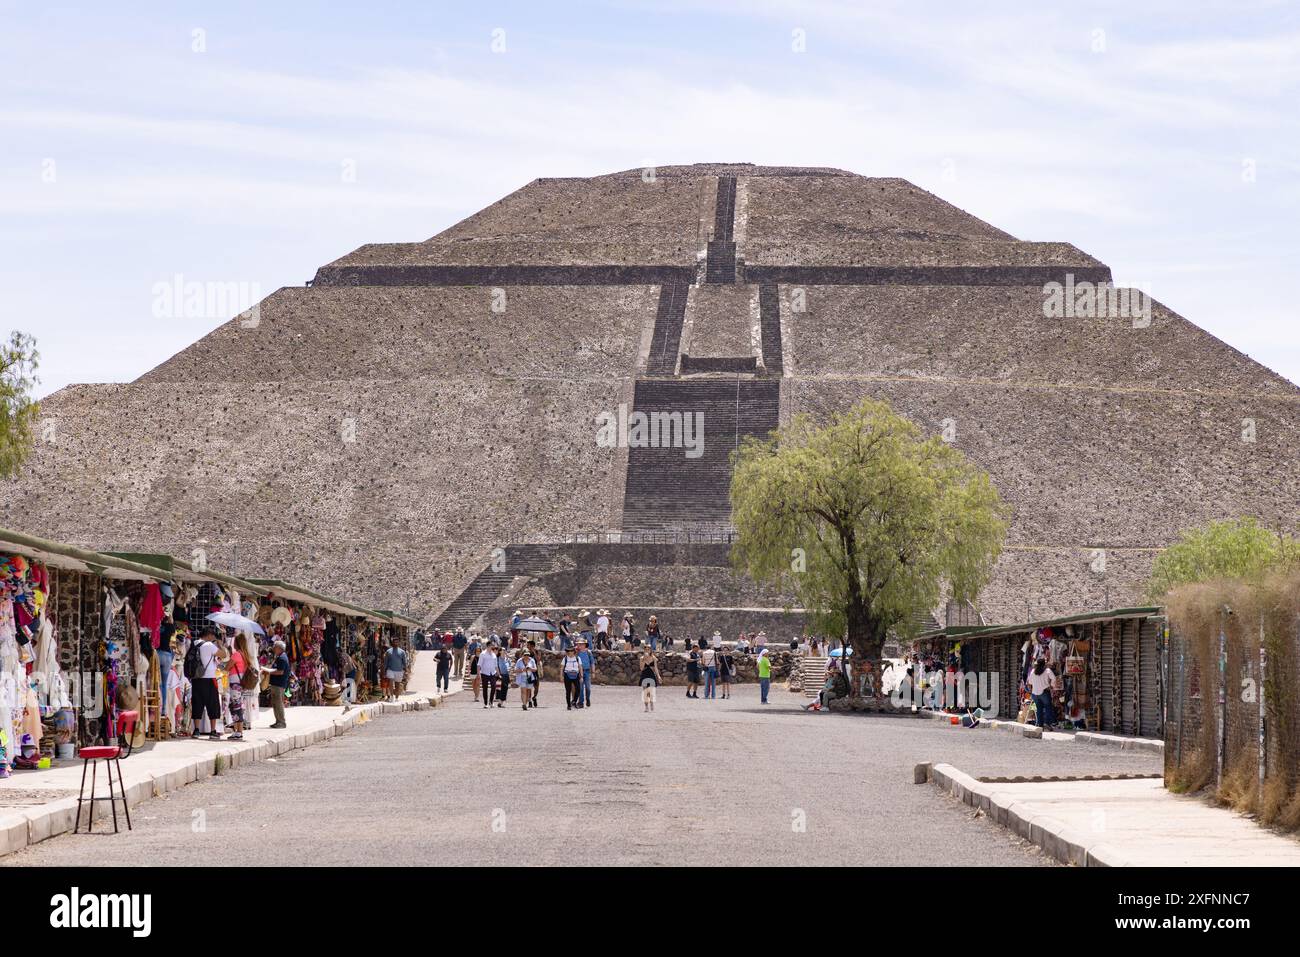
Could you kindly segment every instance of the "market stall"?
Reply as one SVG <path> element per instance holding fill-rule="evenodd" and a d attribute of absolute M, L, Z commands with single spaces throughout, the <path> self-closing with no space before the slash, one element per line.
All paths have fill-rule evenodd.
<path fill-rule="evenodd" d="M 1026 690 L 1026 679 L 1036 660 L 1043 659 L 1053 675 L 1051 694 L 1057 727 L 1157 738 L 1163 733 L 1164 672 L 1160 653 L 1166 628 L 1162 610 L 1157 607 L 1132 607 L 1011 625 L 952 627 L 924 633 L 913 644 L 913 653 L 936 672 L 996 676 L 996 705 L 998 717 L 1031 721 L 1037 717 Z M 982 686 L 993 687 L 986 678 Z"/>
<path fill-rule="evenodd" d="M 59 755 L 70 758 L 76 747 L 106 741 L 121 705 L 134 705 L 146 687 L 152 644 L 133 607 L 128 615 L 125 594 L 158 591 L 162 574 L 150 565 L 0 528 L 0 777 L 12 769 L 37 766 Z"/>
<path fill-rule="evenodd" d="M 385 641 L 392 632 L 392 616 L 369 610 L 279 579 L 252 579 L 268 596 L 258 614 L 268 633 L 265 652 L 276 638 L 284 640 L 294 675 L 289 698 L 291 704 L 337 704 L 342 700 L 365 701 L 378 694 L 380 662 Z"/>

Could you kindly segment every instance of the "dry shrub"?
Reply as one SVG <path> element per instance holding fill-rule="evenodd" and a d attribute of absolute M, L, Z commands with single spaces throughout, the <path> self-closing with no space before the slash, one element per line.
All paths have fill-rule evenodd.
<path fill-rule="evenodd" d="M 1215 796 L 1220 803 L 1230 807 L 1239 812 L 1253 814 L 1259 810 L 1260 802 L 1257 752 L 1238 755 L 1229 767 L 1225 770 Z"/>
<path fill-rule="evenodd" d="M 1240 725 L 1234 725 L 1235 737 L 1230 735 L 1223 774 L 1215 795 L 1217 800 L 1242 812 L 1257 813 L 1261 821 L 1285 829 L 1300 828 L 1300 728 L 1300 703 L 1295 696 L 1300 684 L 1300 577 L 1294 569 L 1270 575 L 1257 582 L 1215 581 L 1183 586 L 1168 595 L 1166 605 L 1172 630 L 1184 640 L 1189 662 L 1199 668 L 1202 720 L 1194 741 L 1187 743 L 1181 766 L 1171 766 L 1165 777 L 1171 790 L 1192 791 L 1214 784 L 1217 749 L 1219 682 L 1227 679 L 1229 696 L 1237 693 L 1234 668 L 1248 661 L 1253 670 L 1262 640 L 1269 661 L 1263 689 L 1270 747 L 1267 775 L 1262 790 L 1259 785 L 1258 735 L 1243 735 Z M 1219 628 L 1225 633 L 1229 671 L 1221 680 L 1219 668 Z M 1229 697 L 1230 713 L 1240 705 Z M 1232 609 L 1231 615 L 1224 614 L 1225 605 Z"/>

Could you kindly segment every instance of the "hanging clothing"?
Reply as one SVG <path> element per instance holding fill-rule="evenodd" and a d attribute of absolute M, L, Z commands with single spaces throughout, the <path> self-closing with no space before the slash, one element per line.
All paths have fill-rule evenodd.
<path fill-rule="evenodd" d="M 139 618 L 139 625 L 150 632 L 152 648 L 159 648 L 159 630 L 163 617 L 163 603 L 159 584 L 155 582 L 146 583 Z"/>
<path fill-rule="evenodd" d="M 122 609 L 126 603 L 126 597 L 119 597 L 112 588 L 106 588 L 103 612 L 103 623 L 102 634 L 107 635 L 112 631 L 113 622 L 115 617 Z"/>

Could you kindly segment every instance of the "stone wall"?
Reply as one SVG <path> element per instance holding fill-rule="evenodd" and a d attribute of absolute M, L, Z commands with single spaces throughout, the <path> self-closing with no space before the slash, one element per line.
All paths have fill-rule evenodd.
<path fill-rule="evenodd" d="M 509 286 L 502 289 L 490 284 L 468 286 L 283 288 L 262 301 L 254 327 L 241 318 L 232 319 L 142 377 L 140 382 L 219 383 L 317 382 L 436 379 L 424 389 L 427 402 L 450 400 L 480 379 L 608 381 L 611 389 L 633 375 L 643 333 L 653 324 L 659 291 L 653 285 L 591 286 Z M 535 388 L 548 388 L 543 380 Z"/>
<path fill-rule="evenodd" d="M 1220 395 L 1228 391 L 1296 399 L 1295 386 L 1240 353 L 1220 346 L 1210 335 L 1158 303 L 1150 300 L 1150 324 L 1134 326 L 1133 318 L 1044 318 L 1042 286 L 989 286 L 803 285 L 802 312 L 791 311 L 791 286 L 780 287 L 785 328 L 785 346 L 799 377 L 855 378 L 876 377 L 939 381 L 967 380 L 972 391 L 981 383 L 1030 384 L 1080 391 L 1101 388 L 1117 390 L 1106 397 L 1113 406 L 1145 404 L 1162 389 Z"/>

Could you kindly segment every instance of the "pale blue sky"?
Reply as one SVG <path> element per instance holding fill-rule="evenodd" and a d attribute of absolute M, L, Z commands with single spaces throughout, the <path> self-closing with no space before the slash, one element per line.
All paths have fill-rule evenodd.
<path fill-rule="evenodd" d="M 1295 4 L 1264 2 L 768 2 L 448 5 L 373 0 L 366 3 L 139 3 L 72 7 L 0 2 L 0 276 L 5 288 L 0 332 L 19 327 L 40 339 L 42 395 L 71 382 L 131 380 L 229 317 L 155 317 L 154 286 L 179 274 L 189 281 L 245 284 L 264 293 L 311 278 L 317 266 L 365 243 L 423 239 L 538 176 L 587 175 L 652 164 L 728 161 L 827 166 L 907 178 L 1023 239 L 1069 241 L 1110 264 L 1118 280 L 1141 283 L 1165 304 L 1294 381 L 1300 381 L 1300 328 L 1292 283 L 1300 272 L 1300 15 Z M 492 51 L 493 30 L 504 31 L 504 52 Z M 804 53 L 793 50 L 796 29 L 807 39 Z"/>

